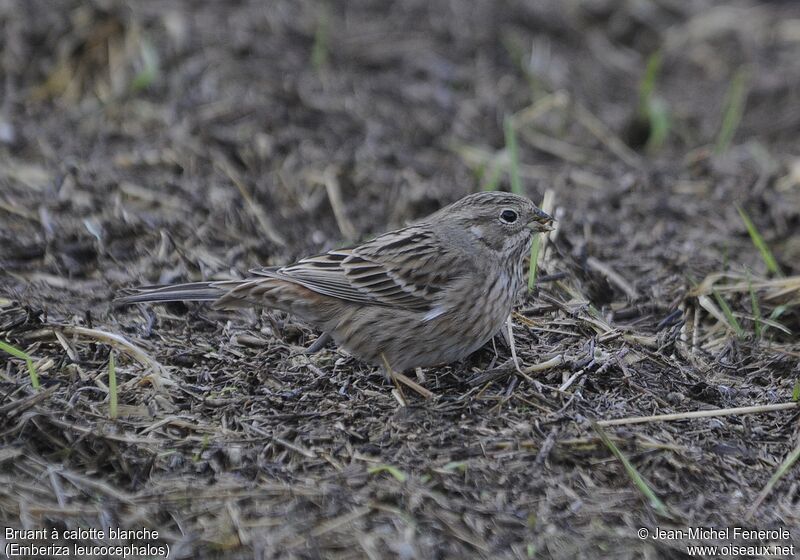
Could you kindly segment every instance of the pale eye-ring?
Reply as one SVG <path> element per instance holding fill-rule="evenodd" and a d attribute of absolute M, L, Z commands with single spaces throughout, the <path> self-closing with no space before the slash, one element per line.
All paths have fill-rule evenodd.
<path fill-rule="evenodd" d="M 505 209 L 500 212 L 499 218 L 501 222 L 507 224 L 511 224 L 517 221 L 518 215 L 516 211 L 509 209 Z"/>

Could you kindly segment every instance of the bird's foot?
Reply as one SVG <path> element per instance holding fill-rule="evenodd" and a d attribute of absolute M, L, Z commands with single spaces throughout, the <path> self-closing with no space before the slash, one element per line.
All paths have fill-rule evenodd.
<path fill-rule="evenodd" d="M 323 332 L 309 347 L 304 350 L 303 354 L 312 354 L 317 352 L 321 350 L 331 339 L 331 335 L 327 332 Z"/>

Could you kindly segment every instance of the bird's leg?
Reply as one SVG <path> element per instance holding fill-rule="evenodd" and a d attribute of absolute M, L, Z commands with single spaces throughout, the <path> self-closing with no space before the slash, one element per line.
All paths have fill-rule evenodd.
<path fill-rule="evenodd" d="M 510 324 L 509 326 L 507 322 L 507 328 L 501 328 L 499 332 L 504 340 L 506 344 L 509 348 L 513 348 L 513 342 L 514 344 L 513 335 L 511 331 Z M 510 315 L 509 318 L 510 321 Z"/>
<path fill-rule="evenodd" d="M 520 364 L 516 352 L 514 341 L 512 326 L 512 317 L 509 315 L 506 322 L 508 336 L 511 342 L 510 346 L 512 355 L 512 362 L 517 373 L 527 381 L 531 383 L 540 391 L 542 390 L 541 384 L 537 381 L 533 379 L 520 368 Z"/>
<path fill-rule="evenodd" d="M 331 335 L 327 332 L 323 332 L 309 347 L 304 350 L 303 354 L 312 354 L 317 352 L 323 348 L 331 339 Z"/>
<path fill-rule="evenodd" d="M 509 315 L 506 322 L 508 339 L 510 339 L 510 347 L 512 355 L 512 359 L 516 372 L 525 379 L 540 388 L 540 384 L 534 380 L 522 370 L 516 353 L 512 327 L 512 316 Z"/>
<path fill-rule="evenodd" d="M 509 315 L 503 327 L 499 331 L 507 344 L 511 352 L 512 357 L 501 364 L 491 368 L 476 376 L 468 380 L 468 384 L 475 385 L 498 379 L 505 376 L 514 371 L 527 380 L 533 382 L 531 378 L 521 370 L 519 360 L 516 353 L 515 340 L 513 334 L 511 314 Z M 497 350 L 495 346 L 495 353 L 497 358 Z M 492 341 L 494 345 L 495 340 L 493 337 Z"/>
<path fill-rule="evenodd" d="M 423 398 L 428 399 L 436 395 L 435 394 L 414 381 L 402 373 L 394 371 L 383 354 L 381 355 L 384 365 L 383 369 L 384 373 L 388 380 L 394 384 L 398 392 L 403 396 L 402 389 L 400 384 L 405 385 L 422 396 Z"/>
<path fill-rule="evenodd" d="M 381 357 L 384 365 L 382 369 L 387 380 L 394 384 L 395 388 L 393 392 L 396 399 L 397 399 L 401 406 L 406 406 L 405 404 L 406 400 L 399 382 L 397 375 L 389 363 L 385 355 L 381 352 Z"/>
<path fill-rule="evenodd" d="M 515 368 L 519 373 L 523 373 L 521 370 L 516 352 L 515 343 L 513 333 L 511 314 L 506 319 L 506 330 L 501 330 L 510 348 L 512 358 Z"/>

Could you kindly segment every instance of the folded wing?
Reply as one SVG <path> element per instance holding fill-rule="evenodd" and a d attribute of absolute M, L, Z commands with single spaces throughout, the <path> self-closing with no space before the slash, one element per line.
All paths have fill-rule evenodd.
<path fill-rule="evenodd" d="M 320 294 L 362 304 L 393 306 L 420 311 L 430 311 L 440 300 L 443 292 L 451 282 L 462 275 L 464 265 L 457 255 L 442 249 L 442 243 L 434 243 L 433 234 L 421 226 L 413 226 L 386 234 L 359 246 L 337 250 L 303 259 L 294 264 L 278 269 L 259 269 L 250 271 L 257 275 L 278 278 L 294 282 Z"/>

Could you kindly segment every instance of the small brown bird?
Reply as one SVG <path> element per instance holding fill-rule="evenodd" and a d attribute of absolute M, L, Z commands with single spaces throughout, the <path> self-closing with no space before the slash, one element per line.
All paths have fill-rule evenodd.
<path fill-rule="evenodd" d="M 482 192 L 467 196 L 408 227 L 385 233 L 366 243 L 305 258 L 288 266 L 251 270 L 252 277 L 241 280 L 192 283 L 145 289 L 119 299 L 120 303 L 184 301 L 212 301 L 215 308 L 233 308 L 251 305 L 261 305 L 286 311 L 328 334 L 342 347 L 364 361 L 398 371 L 452 362 L 467 356 L 488 342 L 501 328 L 523 288 L 523 257 L 529 252 L 533 233 L 549 231 L 553 219 L 525 197 L 499 192 Z"/>

